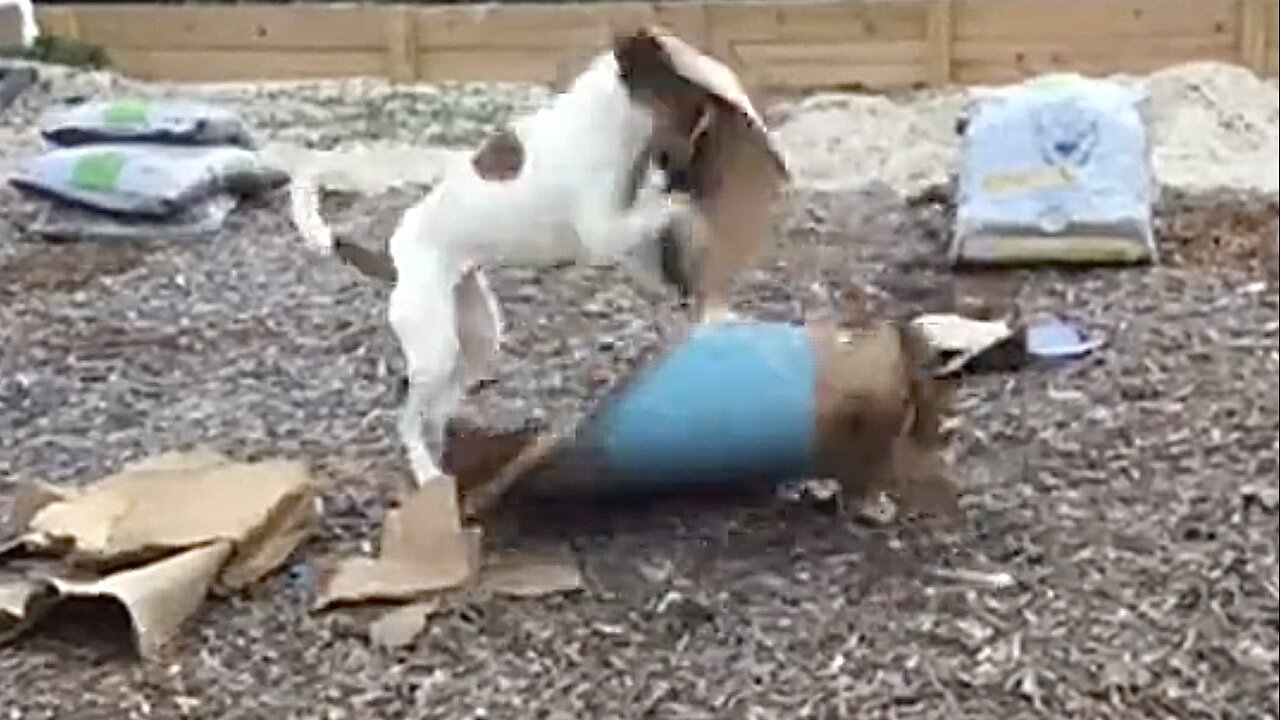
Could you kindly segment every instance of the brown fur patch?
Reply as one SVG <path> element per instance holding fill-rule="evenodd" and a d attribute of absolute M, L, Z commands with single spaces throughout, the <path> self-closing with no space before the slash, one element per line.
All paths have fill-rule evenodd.
<path fill-rule="evenodd" d="M 953 387 L 932 377 L 927 368 L 931 354 L 925 341 L 908 328 L 887 323 L 844 340 L 835 328 L 814 328 L 812 332 L 819 362 L 817 434 L 819 465 L 823 475 L 837 479 L 849 494 L 866 498 L 883 491 L 909 510 L 947 520 L 959 519 L 958 491 L 950 479 L 942 453 L 944 443 L 939 430 L 940 418 Z"/>
<path fill-rule="evenodd" d="M 783 184 L 789 179 L 789 171 L 739 109 L 679 74 L 661 41 L 644 29 L 615 37 L 614 50 L 622 79 L 635 100 L 653 108 L 656 123 L 649 151 L 655 157 L 661 155 L 667 162 L 667 178 L 681 177 L 684 187 L 697 203 L 700 217 L 689 236 L 666 237 L 666 242 L 680 245 L 682 279 L 673 284 L 683 287 L 682 294 L 695 296 L 695 313 L 701 317 L 711 308 L 727 308 L 732 277 L 737 270 L 758 261 L 772 232 L 774 203 Z M 694 136 L 704 118 L 711 120 L 702 133 Z"/>
<path fill-rule="evenodd" d="M 717 107 L 712 116 L 712 125 L 699 139 L 688 168 L 689 182 L 700 213 L 694 236 L 685 240 L 691 245 L 690 256 L 697 259 L 693 284 L 699 314 L 709 307 L 727 307 L 733 275 L 740 269 L 758 262 L 766 250 L 773 230 L 775 203 L 787 178 L 786 171 L 772 152 L 761 143 L 757 133 L 740 113 L 726 107 Z"/>
<path fill-rule="evenodd" d="M 503 130 L 492 134 L 472 156 L 472 165 L 478 176 L 485 180 L 498 182 L 514 180 L 519 174 L 523 167 L 525 156 L 523 145 L 515 133 L 509 130 Z"/>
<path fill-rule="evenodd" d="M 654 139 L 650 149 L 654 152 L 664 151 L 682 158 L 692 154 L 688 144 L 695 127 L 711 101 L 711 93 L 678 73 L 669 55 L 658 39 L 647 30 L 643 29 L 614 37 L 614 53 L 619 69 L 620 78 L 634 100 L 649 107 L 654 113 L 655 124 Z"/>

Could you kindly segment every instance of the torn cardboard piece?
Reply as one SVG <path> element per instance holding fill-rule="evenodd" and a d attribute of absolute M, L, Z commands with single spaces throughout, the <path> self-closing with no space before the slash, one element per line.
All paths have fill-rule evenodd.
<path fill-rule="evenodd" d="M 480 527 L 463 526 L 455 482 L 443 476 L 416 491 L 400 508 L 389 511 L 383 525 L 378 558 L 354 557 L 342 559 L 322 578 L 313 609 L 320 610 L 340 605 L 374 602 L 420 601 L 400 611 L 394 610 L 370 627 L 371 638 L 377 644 L 394 647 L 409 643 L 425 624 L 425 613 L 414 607 L 438 599 L 438 592 L 466 588 L 516 597 L 533 597 L 575 590 L 581 586 L 581 574 L 569 550 L 515 553 L 482 562 Z"/>
<path fill-rule="evenodd" d="M 217 541 L 190 549 L 135 569 L 118 572 L 93 581 L 51 580 L 61 599 L 90 598 L 109 598 L 120 604 L 128 613 L 136 649 L 143 658 L 155 657 L 162 646 L 172 639 L 182 624 L 195 613 L 208 593 L 220 568 L 233 551 L 230 541 Z"/>
<path fill-rule="evenodd" d="M 528 598 L 573 592 L 583 588 L 583 577 L 576 559 L 568 546 L 562 546 L 532 551 L 511 552 L 487 559 L 476 585 L 484 592 L 518 598 Z"/>
<path fill-rule="evenodd" d="M 256 463 L 238 463 L 204 450 L 189 454 L 166 454 L 126 467 L 65 500 L 52 502 L 37 511 L 28 524 L 29 537 L 45 542 L 68 541 L 73 545 L 67 559 L 76 566 L 106 566 L 140 557 L 220 540 L 231 542 L 236 550 L 221 572 L 219 583 L 235 589 L 254 581 L 279 564 L 300 541 L 314 512 L 315 489 L 301 461 L 270 460 Z"/>
<path fill-rule="evenodd" d="M 440 603 L 438 597 L 390 609 L 369 626 L 370 641 L 375 645 L 388 649 L 396 649 L 410 645 L 425 628 L 430 616 L 438 610 Z"/>
<path fill-rule="evenodd" d="M 416 491 L 401 507 L 388 512 L 381 537 L 379 558 L 356 557 L 342 559 L 321 580 L 314 606 L 318 611 L 339 604 L 372 601 L 401 601 L 424 597 L 434 592 L 459 587 L 469 582 L 478 568 L 480 535 L 479 528 L 463 528 L 454 480 L 443 476 Z"/>
<path fill-rule="evenodd" d="M 1102 345 L 1101 339 L 1088 337 L 1074 326 L 1054 319 L 1047 319 L 1030 324 L 1005 320 L 979 320 L 952 313 L 923 314 L 911 320 L 911 326 L 923 336 L 934 351 L 945 360 L 936 371 L 941 377 L 963 371 L 1014 371 L 1036 360 L 1051 360 L 1081 357 Z"/>
<path fill-rule="evenodd" d="M 254 582 L 283 563 L 303 540 L 314 518 L 316 489 L 300 462 L 274 460 L 241 464 L 206 449 L 186 453 L 168 453 L 133 464 L 81 490 L 65 492 L 36 484 L 20 490 L 7 524 L 21 533 L 0 557 L 0 598 L 0 641 L 31 628 L 59 602 L 81 598 L 107 598 L 124 608 L 130 620 L 135 647 L 144 658 L 154 656 L 215 586 L 235 589 Z M 57 562 L 25 563 L 32 555 L 57 557 Z"/>

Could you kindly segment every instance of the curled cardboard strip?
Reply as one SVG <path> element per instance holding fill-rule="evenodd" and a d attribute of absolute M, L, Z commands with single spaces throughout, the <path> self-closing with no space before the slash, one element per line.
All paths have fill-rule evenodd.
<path fill-rule="evenodd" d="M 131 465 L 78 491 L 65 491 L 36 483 L 21 488 L 5 525 L 8 532 L 17 536 L 0 551 L 0 642 L 36 627 L 43 615 L 61 602 L 84 598 L 105 598 L 123 607 L 129 618 L 135 647 L 144 658 L 154 656 L 196 610 L 214 585 L 235 589 L 251 584 L 282 564 L 307 535 L 315 513 L 315 485 L 300 462 L 275 460 L 243 464 L 203 448 L 185 453 L 166 453 Z"/>
<path fill-rule="evenodd" d="M 490 593 L 527 597 L 576 590 L 582 582 L 575 558 L 565 550 L 499 556 L 487 561 L 481 558 L 481 528 L 463 525 L 455 481 L 444 475 L 417 490 L 399 508 L 389 511 L 384 521 L 378 557 L 351 557 L 340 559 L 321 579 L 313 609 L 320 610 L 340 605 L 377 601 L 430 601 L 441 591 L 467 587 Z M 370 632 L 393 631 L 413 624 L 406 616 L 386 617 L 388 626 Z"/>

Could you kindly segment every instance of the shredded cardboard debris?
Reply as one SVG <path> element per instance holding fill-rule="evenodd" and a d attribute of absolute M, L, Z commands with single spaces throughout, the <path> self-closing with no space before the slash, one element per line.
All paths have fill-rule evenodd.
<path fill-rule="evenodd" d="M 427 600 L 391 609 L 372 623 L 369 628 L 370 641 L 375 645 L 389 650 L 409 646 L 425 628 L 429 618 L 440 606 L 439 598 L 432 598 Z"/>
<path fill-rule="evenodd" d="M 952 313 L 920 315 L 911 321 L 911 326 L 921 333 L 934 351 L 948 360 L 936 371 L 940 375 L 948 375 L 961 370 L 976 371 L 1011 371 L 1023 367 L 1034 359 L 1052 360 L 1079 357 L 1087 354 L 1102 344 L 1100 339 L 1087 337 L 1074 326 L 1054 319 L 1047 319 L 1031 324 L 1006 320 L 979 320 Z"/>
<path fill-rule="evenodd" d="M 912 324 L 923 332 L 931 345 L 940 352 L 968 354 L 977 353 L 1009 337 L 1014 332 L 1007 322 L 996 320 L 977 320 L 949 313 L 920 315 L 912 320 Z"/>
<path fill-rule="evenodd" d="M 219 569 L 231 554 L 232 546 L 229 541 L 216 541 L 134 569 L 115 573 L 94 581 L 50 580 L 61 598 L 109 598 L 119 603 L 129 615 L 138 653 L 144 657 L 154 657 L 163 645 L 173 637 L 183 622 L 197 610 L 208 592 Z"/>
<path fill-rule="evenodd" d="M 454 481 L 444 476 L 418 490 L 399 508 L 389 512 L 384 522 L 378 558 L 354 557 L 341 559 L 322 580 L 313 608 L 320 610 L 342 604 L 426 599 L 429 604 L 443 591 L 468 587 L 514 597 L 534 597 L 573 591 L 581 587 L 581 574 L 569 550 L 512 553 L 482 563 L 480 543 L 482 535 L 478 527 L 463 525 Z M 418 612 L 417 603 L 406 607 L 404 616 L 393 610 L 369 628 L 374 642 L 391 648 L 413 640 L 429 612 Z"/>
<path fill-rule="evenodd" d="M 355 557 L 342 559 L 321 581 L 315 604 L 317 610 L 338 604 L 375 600 L 407 600 L 426 596 L 433 592 L 461 586 L 471 579 L 478 568 L 480 532 L 478 528 L 464 528 L 461 523 L 455 483 L 451 478 L 441 477 L 416 491 L 401 507 L 388 513 L 384 523 L 378 558 Z"/>
<path fill-rule="evenodd" d="M 568 547 L 538 551 L 524 551 L 496 557 L 484 566 L 478 583 L 481 589 L 497 594 L 523 598 L 535 597 L 572 592 L 582 588 L 583 579 L 576 560 Z"/>
<path fill-rule="evenodd" d="M 133 464 L 79 491 L 64 491 L 35 483 L 20 489 L 6 524 L 18 537 L 0 555 L 0 641 L 35 627 L 43 615 L 60 601 L 79 598 L 108 598 L 128 613 L 135 647 L 142 657 L 154 657 L 216 584 L 232 590 L 252 583 L 283 563 L 307 534 L 314 515 L 315 486 L 300 462 L 275 460 L 243 464 L 204 449 L 183 453 L 168 453 Z M 58 557 L 58 562 L 25 563 L 32 557 Z"/>
<path fill-rule="evenodd" d="M 52 502 L 65 500 L 71 497 L 71 491 L 65 488 L 61 488 L 39 482 L 32 482 L 18 486 L 12 501 L 9 513 L 0 529 L 0 537 L 15 537 L 24 533 L 32 519 L 39 510 Z"/>

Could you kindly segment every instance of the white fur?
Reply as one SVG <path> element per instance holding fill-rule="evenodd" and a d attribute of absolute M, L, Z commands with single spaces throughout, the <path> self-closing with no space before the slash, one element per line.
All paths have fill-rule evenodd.
<path fill-rule="evenodd" d="M 37 23 L 34 6 L 32 0 L 0 0 L 0 7 L 7 6 L 13 6 L 17 8 L 20 16 L 22 44 L 24 48 L 30 48 L 40 35 L 40 30 Z"/>
<path fill-rule="evenodd" d="M 632 164 L 652 138 L 653 116 L 631 98 L 620 80 L 614 54 L 601 54 L 551 105 L 518 121 L 511 127 L 524 148 L 524 163 L 516 179 L 500 182 L 479 178 L 468 157 L 459 160 L 421 201 L 405 212 L 387 247 L 397 275 L 387 314 L 405 356 L 409 388 L 399 416 L 398 431 L 418 485 L 442 474 L 440 466 L 445 422 L 454 413 L 470 381 L 482 375 L 497 349 L 502 327 L 497 305 L 479 268 L 494 265 L 538 265 L 567 262 L 606 264 L 630 261 L 632 271 L 644 263 L 636 248 L 655 239 L 670 223 L 688 220 L 692 211 L 686 200 L 671 198 L 652 185 L 643 185 L 634 206 L 623 207 Z M 292 199 L 294 222 L 310 246 L 325 253 L 333 249 L 333 236 L 319 214 L 316 184 L 303 178 L 295 184 Z"/>

